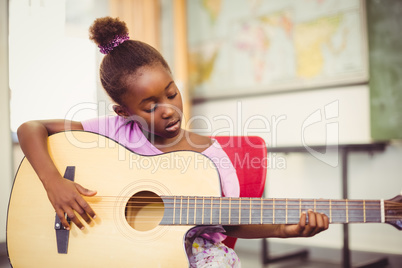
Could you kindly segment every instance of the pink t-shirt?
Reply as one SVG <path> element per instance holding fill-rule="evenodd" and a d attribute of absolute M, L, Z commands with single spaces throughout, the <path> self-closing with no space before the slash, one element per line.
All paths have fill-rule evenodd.
<path fill-rule="evenodd" d="M 128 121 L 124 118 L 119 116 L 106 116 L 83 121 L 81 122 L 84 129 L 86 131 L 97 133 L 103 135 L 112 139 L 129 149 L 138 154 L 145 155 L 154 155 L 163 154 L 163 152 L 158 149 L 151 143 L 147 139 L 137 124 L 133 122 Z M 229 158 L 216 139 L 212 145 L 202 152 L 202 154 L 208 157 L 213 161 L 217 168 L 220 176 L 222 192 L 224 196 L 231 197 L 239 197 L 240 190 L 236 172 Z M 212 228 L 197 228 L 197 234 L 210 239 L 216 242 L 222 241 L 226 236 L 220 233 L 216 233 L 215 231 L 225 231 L 222 229 Z"/>

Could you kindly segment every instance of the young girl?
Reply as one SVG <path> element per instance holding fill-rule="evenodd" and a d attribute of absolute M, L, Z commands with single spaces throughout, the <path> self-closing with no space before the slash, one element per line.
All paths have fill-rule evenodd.
<path fill-rule="evenodd" d="M 157 50 L 142 42 L 129 40 L 127 27 L 124 22 L 108 17 L 95 20 L 90 29 L 90 38 L 99 46 L 100 50 L 105 55 L 100 67 L 100 76 L 103 87 L 115 103 L 113 108 L 117 115 L 93 119 L 81 122 L 58 120 L 30 121 L 21 125 L 18 130 L 19 141 L 22 149 L 46 189 L 50 201 L 65 228 L 70 230 L 70 225 L 64 217 L 65 213 L 78 228 L 83 229 L 84 225 L 75 214 L 76 213 L 89 223 L 96 216 L 95 212 L 81 196 L 96 196 L 96 191 L 87 189 L 83 186 L 63 178 L 50 158 L 47 147 L 47 135 L 66 130 L 82 130 L 94 132 L 110 137 L 135 152 L 144 155 L 155 155 L 178 150 L 190 150 L 199 152 L 213 159 L 220 174 L 222 191 L 225 196 L 239 197 L 238 181 L 233 166 L 227 167 L 228 157 L 216 141 L 182 129 L 182 99 L 167 63 Z M 306 213 L 302 213 L 298 225 L 253 225 L 197 227 L 188 232 L 186 238 L 187 252 L 191 267 L 240 267 L 240 262 L 234 251 L 226 247 L 222 242 L 226 235 L 243 238 L 282 237 L 305 237 L 312 236 L 328 228 L 328 217 L 322 214 L 308 211 L 309 221 L 306 225 Z M 225 168 L 219 162 L 226 163 Z"/>

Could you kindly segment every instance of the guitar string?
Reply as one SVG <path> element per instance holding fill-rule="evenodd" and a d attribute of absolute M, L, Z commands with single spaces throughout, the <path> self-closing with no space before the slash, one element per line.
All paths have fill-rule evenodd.
<path fill-rule="evenodd" d="M 175 198 L 174 196 L 165 196 L 163 195 L 159 197 L 151 196 L 136 196 L 132 195 L 128 196 L 117 196 L 101 195 L 97 195 L 93 198 L 112 198 L 114 199 L 119 198 L 123 199 L 127 198 L 146 199 L 158 199 L 156 198 L 165 199 L 171 199 Z M 332 202 L 344 202 L 347 200 L 347 202 L 380 202 L 380 200 L 363 200 L 365 199 L 360 200 L 344 199 L 301 199 L 302 202 L 329 202 L 329 200 Z M 275 200 L 276 203 L 281 201 L 286 202 L 286 200 L 289 202 L 298 202 L 301 200 L 297 198 L 267 198 L 251 197 L 251 200 L 258 201 L 262 200 L 265 201 L 271 201 Z M 228 197 L 206 196 L 204 196 L 205 199 L 220 200 L 220 199 L 227 200 L 230 198 Z M 189 198 L 192 199 L 200 197 L 198 196 L 176 196 L 176 198 L 181 198 L 185 199 Z M 239 199 L 246 200 L 250 200 L 250 197 L 229 197 L 233 200 Z M 398 202 L 385 200 L 386 203 L 402 204 Z"/>
<path fill-rule="evenodd" d="M 131 205 L 127 206 L 123 205 L 118 206 L 108 205 L 92 204 L 91 207 L 98 208 L 116 208 L 120 207 L 135 208 L 144 208 L 144 205 Z M 231 207 L 233 210 L 240 209 L 244 211 L 258 211 L 262 209 L 268 211 L 273 210 L 273 208 L 259 207 L 254 207 L 250 208 L 234 206 L 232 205 Z M 380 211 L 380 208 L 366 208 L 367 209 L 359 208 L 352 208 L 354 209 L 348 208 L 350 213 L 354 212 L 355 213 L 360 212 L 364 210 L 369 211 Z M 202 209 L 202 206 L 182 206 L 184 207 L 177 206 L 176 209 L 180 208 L 193 210 L 194 209 Z M 331 208 L 316 208 L 316 212 L 327 212 Z M 331 210 L 334 211 L 346 211 L 346 208 L 336 208 L 332 207 Z M 213 207 L 214 210 L 221 209 L 229 209 L 229 206 L 223 206 L 219 207 Z M 150 205 L 146 207 L 150 209 L 158 209 L 157 204 L 154 204 L 155 206 Z M 287 210 L 292 211 L 299 211 L 299 208 L 288 207 Z M 276 207 L 275 210 L 276 211 L 286 210 L 286 207 Z M 388 209 L 389 210 L 397 212 L 402 210 L 402 208 L 398 208 Z M 312 207 L 303 207 L 302 210 L 315 209 Z M 173 209 L 173 207 L 165 206 L 161 204 L 160 207 L 165 207 L 167 209 Z M 203 208 L 210 210 L 210 206 L 207 205 Z"/>
<path fill-rule="evenodd" d="M 364 206 L 363 203 L 353 203 L 349 202 L 347 205 L 348 209 L 361 209 L 366 206 L 366 209 L 370 209 L 371 207 L 380 208 L 380 201 L 373 203 L 368 203 L 366 202 Z M 341 207 L 345 207 L 346 202 L 342 203 L 331 202 L 331 206 L 328 202 L 323 201 L 319 202 L 317 201 L 316 207 L 321 209 L 326 208 L 332 207 L 331 208 Z M 126 202 L 127 205 L 134 204 L 148 204 L 159 203 L 167 205 L 174 204 L 174 202 L 165 202 L 158 200 L 150 201 L 134 200 L 130 200 Z M 288 201 L 288 205 L 275 202 L 275 204 L 278 208 L 287 207 L 295 207 L 299 208 L 301 204 L 294 204 L 297 202 Z M 402 207 L 402 204 L 397 203 L 389 204 L 385 203 L 385 208 L 390 209 Z M 205 199 L 207 206 L 218 205 L 218 202 L 209 202 L 212 200 Z M 262 206 L 270 206 L 274 202 L 264 202 Z M 250 202 L 246 198 L 245 203 L 243 200 L 243 205 L 250 206 Z M 302 206 L 306 207 L 307 206 L 312 206 L 315 204 L 303 203 L 302 202 Z M 239 200 L 231 200 L 231 205 L 236 205 Z M 101 202 L 111 202 L 115 203 L 117 200 L 102 200 Z M 258 206 L 258 208 L 261 203 L 254 202 L 256 203 L 254 205 L 251 201 L 251 206 Z M 223 205 L 228 205 L 229 200 L 223 200 Z M 92 201 L 94 204 L 98 203 L 96 201 Z M 92 200 L 87 199 L 88 203 Z M 216 201 L 220 201 L 217 198 Z M 198 202 L 197 205 L 201 205 Z"/>
<path fill-rule="evenodd" d="M 149 203 L 144 203 L 138 202 L 140 203 L 132 203 L 124 205 L 105 205 L 96 203 L 90 204 L 91 207 L 110 208 L 124 207 L 131 208 L 142 208 L 146 207 L 149 209 L 161 209 L 156 206 L 151 205 L 159 205 L 168 209 L 173 209 L 173 206 L 164 206 L 165 203 L 161 202 Z M 222 206 L 215 205 L 212 209 L 228 209 L 230 208 L 235 209 L 250 210 L 249 204 L 243 204 L 240 206 L 232 203 L 230 207 L 228 203 Z M 192 206 L 185 205 L 183 206 L 177 205 L 176 209 L 182 208 L 187 209 L 202 209 L 202 207 L 209 209 L 211 209 L 211 204 L 206 204 L 203 206 L 197 203 L 196 205 Z M 295 205 L 293 206 L 288 206 L 287 208 L 283 206 L 275 206 L 275 210 L 293 210 L 298 211 L 300 207 Z M 263 206 L 256 206 L 251 208 L 251 210 L 273 210 L 272 205 L 271 207 Z M 332 206 L 331 210 L 336 210 L 341 211 L 346 210 L 344 206 Z M 323 207 L 316 206 L 316 211 L 325 211 L 331 209 L 327 206 Z M 363 210 L 363 207 L 359 207 L 351 208 L 349 205 L 348 211 L 359 211 Z M 365 210 L 380 210 L 380 207 L 376 206 L 368 209 L 366 205 Z M 313 209 L 313 206 L 310 207 L 306 205 L 304 209 Z M 397 210 L 400 209 L 402 210 L 402 206 L 399 206 L 394 208 Z"/>
<path fill-rule="evenodd" d="M 221 200 L 225 202 L 208 202 L 211 200 L 205 199 L 205 206 L 224 206 L 229 204 L 233 206 L 240 205 L 246 207 L 254 206 L 258 208 L 261 207 L 261 202 L 247 202 L 247 200 L 243 201 L 243 203 L 237 202 L 237 200 L 231 200 L 231 202 L 228 200 Z M 125 202 L 126 206 L 143 204 L 141 205 L 157 204 L 174 205 L 178 205 L 178 202 L 168 202 L 158 199 L 154 198 L 145 201 L 141 200 L 130 200 Z M 347 205 L 349 209 L 360 209 L 364 207 L 367 208 L 380 208 L 380 202 L 365 204 L 351 204 L 350 201 Z M 339 204 L 331 202 L 331 206 L 329 203 L 317 203 L 315 207 L 322 209 L 327 209 L 330 207 L 340 207 L 345 208 L 346 203 Z M 288 204 L 282 204 L 275 202 L 275 206 L 280 209 L 288 207 L 292 207 L 299 208 L 301 204 L 296 204 L 296 202 L 288 202 Z M 99 203 L 115 203 L 120 201 L 112 200 L 108 200 L 94 201 L 87 199 L 88 202 L 95 205 Z M 402 207 L 402 204 L 397 203 L 393 204 L 386 204 L 386 208 L 397 208 Z M 262 207 L 268 207 L 274 205 L 271 203 L 262 203 Z M 186 203 L 202 206 L 201 202 L 190 202 L 192 201 Z M 302 207 L 314 206 L 314 204 L 308 204 L 302 203 Z M 188 199 L 182 199 L 187 200 Z"/>
<path fill-rule="evenodd" d="M 147 219 L 152 218 L 161 219 L 162 213 L 159 215 L 125 215 L 125 218 L 145 218 Z M 184 217 L 187 215 L 178 215 L 174 217 L 169 213 L 170 214 L 164 216 L 163 218 L 168 220 L 169 219 L 179 219 Z M 286 219 L 285 215 L 275 215 L 275 219 L 281 220 L 285 221 Z M 227 219 L 232 218 L 239 219 L 238 215 L 233 214 L 236 216 L 231 217 L 226 216 L 228 215 L 222 215 L 221 219 Z M 361 216 L 351 215 L 348 220 L 352 219 L 357 220 L 361 220 L 362 218 Z M 300 217 L 293 215 L 288 215 L 288 220 L 294 219 L 299 221 Z M 338 219 L 342 219 L 346 220 L 344 214 L 343 216 L 339 215 L 333 217 L 333 218 Z M 367 217 L 372 220 L 376 220 L 380 221 L 380 220 L 379 216 L 373 216 L 371 217 Z M 263 219 L 273 219 L 272 215 L 265 215 L 264 214 Z M 393 216 L 389 216 L 386 218 L 393 219 L 399 219 L 402 217 Z M 248 221 L 249 217 L 247 216 L 242 216 L 239 218 L 243 219 L 247 219 Z M 207 218 L 210 218 L 210 214 L 206 213 L 204 216 Z M 200 215 L 196 217 L 196 220 L 202 220 Z M 260 219 L 259 215 L 256 217 L 251 217 L 256 219 Z M 217 215 L 212 214 L 213 218 L 217 217 Z M 207 221 L 203 221 L 206 222 L 207 224 Z"/>
<path fill-rule="evenodd" d="M 107 208 L 122 207 L 141 208 L 147 206 L 155 206 L 159 205 L 168 208 L 173 208 L 173 206 L 164 206 L 164 203 L 158 203 L 132 203 L 124 205 L 102 204 L 90 204 L 91 207 L 101 207 Z M 252 206 L 251 209 L 248 205 L 244 204 L 240 205 L 231 203 L 231 207 L 235 209 L 240 208 L 246 210 L 258 210 L 262 209 L 267 210 L 273 210 L 272 206 Z M 177 208 L 183 207 L 181 208 L 193 209 L 196 207 L 200 209 L 203 207 L 210 210 L 212 204 L 206 204 L 202 207 L 202 204 L 191 204 L 193 205 L 175 206 Z M 331 206 L 331 208 L 327 206 L 323 207 L 316 206 L 316 211 L 325 211 L 330 209 L 333 210 L 346 210 L 345 206 Z M 373 210 L 380 210 L 380 207 L 376 206 L 370 207 L 350 207 L 349 205 L 348 210 L 352 211 Z M 286 207 L 280 206 L 275 206 L 275 210 L 300 210 L 300 206 L 290 206 Z M 220 209 L 218 208 L 229 209 L 229 204 L 224 205 L 220 206 L 212 206 L 213 209 Z M 388 208 L 385 210 L 395 210 L 402 209 L 399 205 L 398 207 Z M 303 206 L 303 209 L 314 209 L 314 206 Z"/>
<path fill-rule="evenodd" d="M 150 222 L 155 222 L 150 219 L 155 219 L 159 221 L 165 210 L 161 208 L 158 209 L 162 214 L 158 216 L 154 215 L 125 215 L 126 220 L 131 222 L 133 218 L 145 222 L 147 222 L 142 219 L 146 218 L 145 219 Z M 332 223 L 344 223 L 346 220 L 345 215 L 333 215 L 332 219 Z M 349 214 L 348 222 L 362 222 L 362 215 L 357 215 Z M 380 222 L 379 215 L 366 215 L 366 222 Z M 402 215 L 385 215 L 385 221 L 396 220 L 400 220 Z M 288 215 L 287 223 L 297 223 L 300 217 L 294 217 L 294 215 Z M 183 215 L 179 215 L 178 217 L 174 217 L 169 213 L 166 214 L 168 215 L 163 218 L 168 221 L 172 221 L 178 218 L 183 217 Z M 273 215 L 263 215 L 263 222 L 273 222 Z M 280 215 L 276 214 L 276 222 L 281 222 L 285 223 L 285 215 Z M 226 223 L 229 219 L 229 217 L 225 217 L 225 214 L 221 218 L 221 222 Z M 240 217 L 241 221 L 242 220 L 250 221 L 248 217 Z M 211 219 L 211 213 L 206 213 L 210 217 Z M 212 218 L 216 217 L 216 214 L 214 217 L 214 213 L 212 213 Z M 253 217 L 256 219 L 260 220 L 260 217 Z M 193 222 L 196 224 L 200 224 L 197 222 Z M 149 210 L 149 207 L 144 210 Z M 214 224 L 218 221 L 213 221 Z M 402 210 L 399 210 L 401 214 Z M 239 218 L 238 216 L 233 218 Z M 197 221 L 197 219 L 193 220 Z M 155 210 L 152 211 L 155 212 Z M 133 211 L 130 212 L 133 213 Z"/>
<path fill-rule="evenodd" d="M 146 197 L 108 197 L 96 196 L 92 198 L 113 199 L 112 201 L 124 199 L 135 200 L 167 200 L 169 201 L 174 199 L 172 198 L 168 198 Z M 286 204 L 285 200 L 281 201 L 276 199 L 265 199 L 255 198 L 251 200 L 252 203 L 260 203 L 261 200 L 271 204 L 274 200 L 276 204 L 281 204 L 278 202 L 285 202 L 282 204 Z M 218 198 L 204 197 L 205 201 L 220 201 L 218 200 L 228 201 L 230 198 Z M 250 201 L 250 198 L 236 198 L 232 197 L 231 200 L 234 201 L 250 202 Z M 177 201 L 181 199 L 186 200 L 190 199 L 192 202 L 195 198 L 184 196 L 182 197 L 176 197 Z M 331 203 L 342 205 L 347 201 L 345 200 L 343 201 L 331 200 Z M 290 199 L 286 203 L 292 204 L 298 204 L 301 202 L 298 200 L 294 200 Z M 316 203 L 329 203 L 330 199 L 326 200 L 315 200 Z M 363 200 L 359 201 L 353 200 L 347 200 L 348 203 L 359 203 L 359 204 L 363 202 Z M 375 203 L 380 203 L 380 201 L 372 201 L 364 200 L 369 205 Z M 312 201 L 303 201 L 302 199 L 302 204 L 314 204 L 314 200 Z M 387 204 L 393 204 L 397 205 L 402 203 L 390 203 L 384 202 Z M 89 198 L 85 198 L 89 200 Z"/>
<path fill-rule="evenodd" d="M 132 208 L 138 207 L 139 208 L 143 208 L 144 203 L 148 205 L 153 204 L 165 205 L 174 204 L 170 202 L 164 202 L 157 198 L 145 196 L 141 197 L 129 197 L 138 200 L 129 200 L 125 206 Z M 300 204 L 291 204 L 294 202 L 300 202 L 300 200 L 294 199 L 288 200 L 288 205 L 282 208 L 283 204 L 277 203 L 287 199 L 271 199 L 251 198 L 251 206 L 254 206 L 252 201 L 261 202 L 261 200 L 268 201 L 263 204 L 262 210 L 273 210 L 270 208 L 265 208 L 265 206 L 269 206 L 271 201 L 275 200 L 277 204 L 276 210 L 285 209 L 293 210 L 300 209 Z M 316 206 L 317 210 L 324 211 L 329 209 L 329 204 L 328 206 L 329 199 L 304 199 L 302 204 L 305 208 L 309 206 L 308 202 L 317 202 Z M 386 210 L 393 210 L 394 213 L 400 213 L 402 204 L 394 201 L 385 201 L 385 206 Z M 354 211 L 355 210 L 359 211 L 363 209 L 363 200 L 349 200 L 348 210 Z M 331 210 L 345 210 L 345 200 L 331 200 Z M 365 209 L 366 211 L 379 209 L 379 200 L 365 200 Z M 207 206 L 213 206 L 214 200 L 217 201 L 221 200 L 228 201 L 220 197 L 206 197 L 206 201 L 211 201 L 211 203 L 207 203 Z M 261 206 L 258 205 L 251 209 L 261 211 Z M 111 196 L 96 196 L 99 198 L 116 198 Z M 228 209 L 225 205 L 230 205 L 223 202 L 223 208 L 221 205 L 221 209 Z M 165 200 L 171 200 L 173 197 L 164 197 Z M 183 209 L 194 209 L 192 206 L 188 206 Z M 96 207 L 100 205 L 93 202 L 92 206 Z M 136 201 L 141 200 L 150 200 L 153 202 Z M 232 201 L 231 206 L 236 206 L 236 203 Z M 246 202 L 246 206 L 250 206 L 250 202 Z M 115 201 L 102 201 L 100 202 L 117 202 Z M 185 199 L 192 199 L 188 195 Z M 389 218 L 393 216 L 384 215 Z M 250 200 L 248 197 L 244 201 Z M 154 209 L 161 209 L 157 207 L 154 207 Z M 219 209 L 215 207 L 212 209 Z M 123 198 L 120 195 L 119 198 Z M 236 201 L 238 200 L 234 199 L 232 200 Z M 354 203 L 360 203 L 358 204 L 352 204 Z M 110 207 L 116 207 L 115 205 Z M 243 208 L 239 209 L 243 211 Z"/>
<path fill-rule="evenodd" d="M 345 215 L 333 215 L 332 221 L 341 220 L 344 222 L 350 221 L 360 221 L 360 222 L 364 221 L 362 215 L 349 215 L 347 220 Z M 153 218 L 160 219 L 160 215 L 131 215 L 129 213 L 124 217 L 129 218 Z M 371 216 L 366 216 L 365 220 L 368 222 L 371 221 L 380 221 L 380 215 L 373 215 Z M 178 215 L 177 217 L 173 217 L 169 212 L 164 218 L 168 220 L 174 218 L 179 219 L 184 217 L 186 215 Z M 385 220 L 400 220 L 401 216 L 394 215 L 396 216 L 388 215 L 390 216 L 385 216 Z M 298 221 L 301 218 L 297 215 L 296 217 L 294 214 L 288 214 L 288 221 L 295 219 Z M 275 219 L 281 220 L 282 217 L 284 222 L 287 216 L 284 215 L 275 215 Z M 231 218 L 234 219 L 238 219 L 238 216 L 230 216 L 232 217 L 221 216 L 222 219 L 227 219 Z M 265 215 L 261 218 L 266 219 L 273 219 L 272 215 Z M 253 216 L 252 218 L 259 220 L 261 216 Z M 240 219 L 250 219 L 248 216 L 244 216 Z M 210 218 L 211 214 L 207 213 L 205 215 Z M 212 214 L 214 216 L 211 218 L 219 217 L 216 215 Z M 161 215 L 165 215 L 164 214 L 161 210 Z M 134 211 L 130 213 L 135 213 Z"/>
<path fill-rule="evenodd" d="M 341 215 L 335 216 L 331 217 L 333 222 L 339 221 L 344 222 L 362 222 L 364 221 L 362 216 L 350 215 L 349 216 L 347 221 L 345 215 Z M 280 216 L 276 215 L 274 220 L 279 223 L 282 219 L 283 223 L 287 222 L 296 221 L 298 222 L 300 219 L 300 217 L 292 215 L 288 215 L 287 221 L 285 215 Z M 151 215 L 126 215 L 125 218 L 128 219 L 137 219 L 141 218 L 152 219 L 150 218 L 157 219 L 161 219 L 161 216 Z M 366 216 L 366 222 L 373 222 L 371 221 L 379 222 L 381 221 L 380 216 Z M 162 217 L 167 220 L 178 219 L 182 218 L 183 219 L 184 215 L 175 217 L 169 214 L 169 215 Z M 385 216 L 385 219 L 389 221 L 392 220 L 400 220 L 402 216 Z M 272 215 L 263 215 L 263 221 L 267 221 L 267 220 L 271 222 L 273 218 Z M 237 216 L 228 217 L 224 216 L 220 216 L 222 221 L 228 220 L 229 218 L 234 219 L 239 219 L 239 217 Z M 257 223 L 261 218 L 258 216 L 250 218 L 252 219 L 256 219 Z M 240 219 L 249 220 L 249 217 L 240 217 Z M 206 219 L 211 219 L 210 214 L 207 213 Z M 212 219 L 217 218 L 214 222 L 217 221 L 218 217 L 213 215 Z M 196 220 L 202 220 L 198 216 Z M 189 222 L 193 222 L 193 220 L 189 220 Z M 188 220 L 183 220 L 183 222 L 187 221 Z"/>
<path fill-rule="evenodd" d="M 136 207 L 128 206 L 128 209 L 138 208 L 142 208 L 143 210 L 147 210 L 152 211 L 159 210 L 162 212 L 164 211 L 163 206 L 159 207 L 146 207 L 140 206 Z M 348 221 L 352 222 L 358 220 L 361 222 L 362 215 L 354 215 L 356 214 L 353 210 L 349 213 L 349 217 Z M 341 219 L 340 222 L 345 222 L 345 215 L 334 215 L 332 221 L 333 222 L 337 222 L 337 220 Z M 387 221 L 392 220 L 399 220 L 401 217 L 397 215 L 385 215 L 385 218 Z M 370 218 L 378 219 L 378 215 L 366 215 L 366 221 L 369 222 L 374 220 Z M 298 223 L 299 217 L 293 218 L 291 214 L 288 219 L 289 222 L 294 220 Z M 126 216 L 127 220 L 131 220 L 131 218 L 138 218 L 143 216 Z M 402 209 L 398 207 L 398 208 L 394 213 L 398 214 L 402 212 Z M 266 215 L 263 216 L 264 221 L 270 221 L 269 214 L 267 220 Z M 216 210 L 219 209 L 226 210 L 230 208 L 228 207 L 219 208 L 212 208 Z M 185 207 L 184 210 L 189 210 L 194 209 L 191 207 Z M 250 210 L 245 208 L 234 209 L 237 210 Z M 260 211 L 261 207 L 252 209 Z M 262 208 L 264 210 L 268 210 L 272 211 L 272 209 Z M 149 219 L 150 215 L 142 217 Z M 164 217 L 168 220 L 174 217 Z M 153 217 L 159 219 L 159 216 L 155 216 Z M 227 218 L 225 217 L 222 219 L 224 220 Z M 250 218 L 244 217 L 248 220 Z M 172 210 L 174 208 L 168 208 Z M 175 209 L 180 209 L 179 207 Z M 290 210 L 294 210 L 292 209 L 288 208 Z M 258 216 L 254 218 L 259 218 Z M 281 210 L 277 209 L 276 211 Z"/>
<path fill-rule="evenodd" d="M 151 219 L 149 218 L 161 219 L 160 214 L 159 216 L 153 215 L 134 215 L 136 216 L 129 215 L 125 215 L 125 218 L 142 218 Z M 361 221 L 362 217 L 360 216 L 356 216 L 352 215 L 349 217 L 349 221 Z M 275 221 L 278 220 L 278 221 L 282 220 L 284 223 L 286 219 L 285 215 L 276 215 L 275 217 Z M 168 216 L 162 217 L 166 220 L 176 219 L 180 219 L 180 216 L 174 217 L 170 213 Z M 378 215 L 377 217 L 374 216 L 370 217 L 366 217 L 366 221 L 371 221 L 375 220 L 379 221 L 381 220 Z M 345 222 L 345 216 L 339 215 L 334 215 L 333 219 L 338 220 L 344 220 L 341 222 Z M 300 217 L 296 217 L 293 215 L 289 215 L 288 220 L 289 221 L 299 221 Z M 401 219 L 401 216 L 386 216 L 385 218 L 388 220 Z M 238 219 L 239 217 L 238 216 L 232 217 L 228 217 L 224 215 L 220 218 L 223 220 L 227 220 L 230 218 L 234 219 L 232 218 Z M 274 215 L 266 215 L 262 217 L 265 220 L 271 220 L 271 222 L 273 218 L 272 216 Z M 243 216 L 245 217 L 240 217 L 240 219 L 249 220 L 249 217 Z M 258 217 L 252 217 L 258 220 L 260 219 L 259 215 Z M 208 219 L 208 216 L 210 219 L 210 214 L 206 213 Z M 197 217 L 195 220 L 200 220 L 202 219 Z M 216 217 L 216 214 L 214 217 L 214 214 L 212 218 Z M 181 215 L 182 216 L 181 218 L 186 215 Z"/>
<path fill-rule="evenodd" d="M 126 220 L 135 222 L 136 220 L 140 220 L 143 222 L 152 222 L 157 221 L 162 222 L 163 219 L 166 222 L 174 222 L 178 225 L 197 224 L 201 224 L 202 222 L 201 218 L 192 219 L 188 221 L 183 219 L 183 224 L 178 224 L 176 221 L 181 217 L 169 217 L 171 216 L 161 218 L 157 216 L 125 216 Z M 285 217 L 275 217 L 275 223 L 298 223 L 301 219 L 298 217 L 291 217 L 293 216 L 288 217 L 287 222 Z M 229 224 L 229 217 L 221 217 L 220 223 L 218 218 L 212 217 L 212 224 L 221 223 Z M 346 221 L 345 217 L 334 217 L 332 223 L 345 223 Z M 353 217 L 349 217 L 348 222 L 352 223 L 353 222 L 363 222 L 362 218 Z M 273 223 L 273 217 L 263 217 L 263 223 Z M 381 222 L 381 219 L 377 217 L 375 218 L 371 219 L 366 219 L 366 222 Z M 245 223 L 249 223 L 250 219 L 247 217 L 241 217 L 240 220 Z M 386 217 L 386 220 L 390 221 L 393 220 L 400 219 L 400 217 Z M 205 225 L 211 224 L 210 217 L 206 216 L 207 221 L 204 221 Z M 239 219 L 239 217 L 231 217 L 233 224 L 236 225 L 238 224 L 238 220 L 233 222 L 233 219 Z M 260 224 L 260 217 L 255 217 L 256 222 L 253 224 Z"/>
<path fill-rule="evenodd" d="M 134 197 L 129 199 L 126 203 L 141 202 L 147 202 L 141 200 L 158 200 L 154 202 L 161 202 L 159 198 L 151 197 Z M 363 206 L 363 201 L 352 200 L 348 200 L 348 206 L 349 208 L 354 206 L 357 207 Z M 210 197 L 204 197 L 205 201 L 215 203 L 213 202 L 221 200 L 225 202 L 229 201 L 229 198 L 215 198 L 211 199 Z M 329 199 L 327 200 L 316 200 L 317 206 L 321 206 L 328 207 L 329 205 Z M 346 201 L 337 201 L 331 200 L 331 206 L 335 207 L 336 206 L 345 206 Z M 249 205 L 249 198 L 242 198 L 240 199 L 232 198 L 230 203 L 234 204 L 240 200 L 245 203 Z M 365 206 L 379 206 L 381 201 L 369 201 L 365 200 Z M 288 206 L 300 206 L 300 200 L 287 200 Z M 271 205 L 274 201 L 271 199 L 262 199 L 264 205 Z M 127 199 L 120 197 L 118 198 L 112 198 L 115 200 L 102 200 L 102 202 L 115 202 L 121 199 Z M 389 203 L 385 202 L 385 206 L 402 206 L 402 204 L 398 203 Z M 261 199 L 255 198 L 257 199 L 252 199 L 251 203 L 261 204 Z M 278 200 L 274 199 L 275 201 L 275 205 L 282 206 L 286 206 L 286 203 L 281 204 Z M 301 201 L 303 206 L 314 205 L 306 202 L 314 202 L 315 201 L 309 201 L 305 202 Z M 162 202 L 169 205 L 174 203 L 168 202 Z M 174 199 L 166 198 L 162 198 L 169 201 Z M 87 201 L 91 202 L 91 199 L 86 198 Z M 183 197 L 183 199 L 188 199 L 187 197 Z M 98 196 L 99 199 L 104 197 Z M 192 201 L 192 198 L 189 199 Z M 209 205 L 212 203 L 208 203 Z M 180 200 L 180 198 L 177 199 Z"/>
<path fill-rule="evenodd" d="M 357 221 L 362 222 L 363 215 L 354 213 L 349 213 L 347 221 L 345 214 L 338 215 L 334 214 L 332 216 L 332 222 L 336 222 L 339 218 L 341 222 L 350 221 Z M 152 209 L 147 208 L 142 210 L 142 214 L 147 212 L 152 213 L 159 211 L 163 216 L 165 211 L 165 210 L 161 208 L 157 209 L 158 208 Z M 374 221 L 379 221 L 379 214 L 371 215 L 368 213 L 365 218 L 366 218 L 366 222 Z M 385 220 L 401 220 L 401 215 L 385 215 Z M 167 212 L 165 218 L 168 219 L 174 218 L 170 214 L 173 212 Z M 272 218 L 273 215 L 266 215 L 266 212 L 263 216 L 263 219 Z M 288 217 L 290 221 L 295 215 L 294 213 L 289 213 Z M 283 214 L 276 214 L 276 218 L 287 217 Z M 300 216 L 297 212 L 295 219 L 299 220 Z M 127 214 L 138 212 L 129 210 Z M 138 215 L 133 216 L 133 218 L 142 217 Z M 103 210 L 96 210 L 99 212 L 103 212 L 106 210 L 102 209 Z M 260 219 L 259 215 L 252 217 Z M 143 216 L 144 217 L 149 218 L 151 215 Z M 212 214 L 210 212 L 205 214 L 210 215 Z M 161 216 L 152 216 L 158 218 Z M 243 218 L 250 219 L 247 217 L 241 217 Z M 401 213 L 402 209 L 398 212 Z M 126 217 L 132 217 L 127 215 Z M 176 217 L 176 218 L 180 218 L 180 216 Z M 213 211 L 212 215 L 214 215 Z M 224 218 L 226 217 L 221 217 Z"/>

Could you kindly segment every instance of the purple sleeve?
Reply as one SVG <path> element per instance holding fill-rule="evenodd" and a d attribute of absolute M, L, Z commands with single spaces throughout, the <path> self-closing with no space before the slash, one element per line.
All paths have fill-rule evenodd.
<path fill-rule="evenodd" d="M 81 122 L 84 129 L 86 131 L 97 133 L 111 138 L 115 138 L 120 127 L 125 125 L 124 119 L 118 116 L 101 116 L 103 117 L 99 117 L 87 120 Z"/>
<path fill-rule="evenodd" d="M 221 181 L 221 184 L 223 195 L 227 197 L 239 197 L 240 193 L 240 188 L 238 178 L 234 167 L 230 159 L 217 141 L 215 141 L 208 149 L 203 152 L 203 154 L 210 158 L 214 163 L 218 169 Z"/>
<path fill-rule="evenodd" d="M 99 118 L 94 118 L 92 119 L 86 120 L 81 122 L 82 125 L 85 131 L 93 132 L 95 133 L 99 133 L 99 129 L 101 127 L 99 126 L 102 121 L 103 120 L 99 120 Z"/>
<path fill-rule="evenodd" d="M 129 132 L 131 128 L 127 128 L 124 118 L 115 115 L 113 116 L 104 116 L 83 121 L 81 123 L 85 131 L 97 133 L 113 139 L 117 140 L 123 144 L 125 144 L 124 140 L 120 140 L 122 138 L 118 136 L 125 136 L 125 131 Z"/>

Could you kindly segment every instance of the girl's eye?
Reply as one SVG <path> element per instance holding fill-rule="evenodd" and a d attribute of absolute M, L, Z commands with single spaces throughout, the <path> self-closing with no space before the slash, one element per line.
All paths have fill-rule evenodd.
<path fill-rule="evenodd" d="M 155 105 L 153 105 L 151 109 L 145 110 L 145 112 L 150 113 L 152 113 L 154 110 L 155 112 L 155 110 L 157 107 L 156 103 Z"/>
<path fill-rule="evenodd" d="M 168 96 L 168 99 L 174 99 L 177 95 L 177 91 L 176 93 L 170 96 Z"/>

